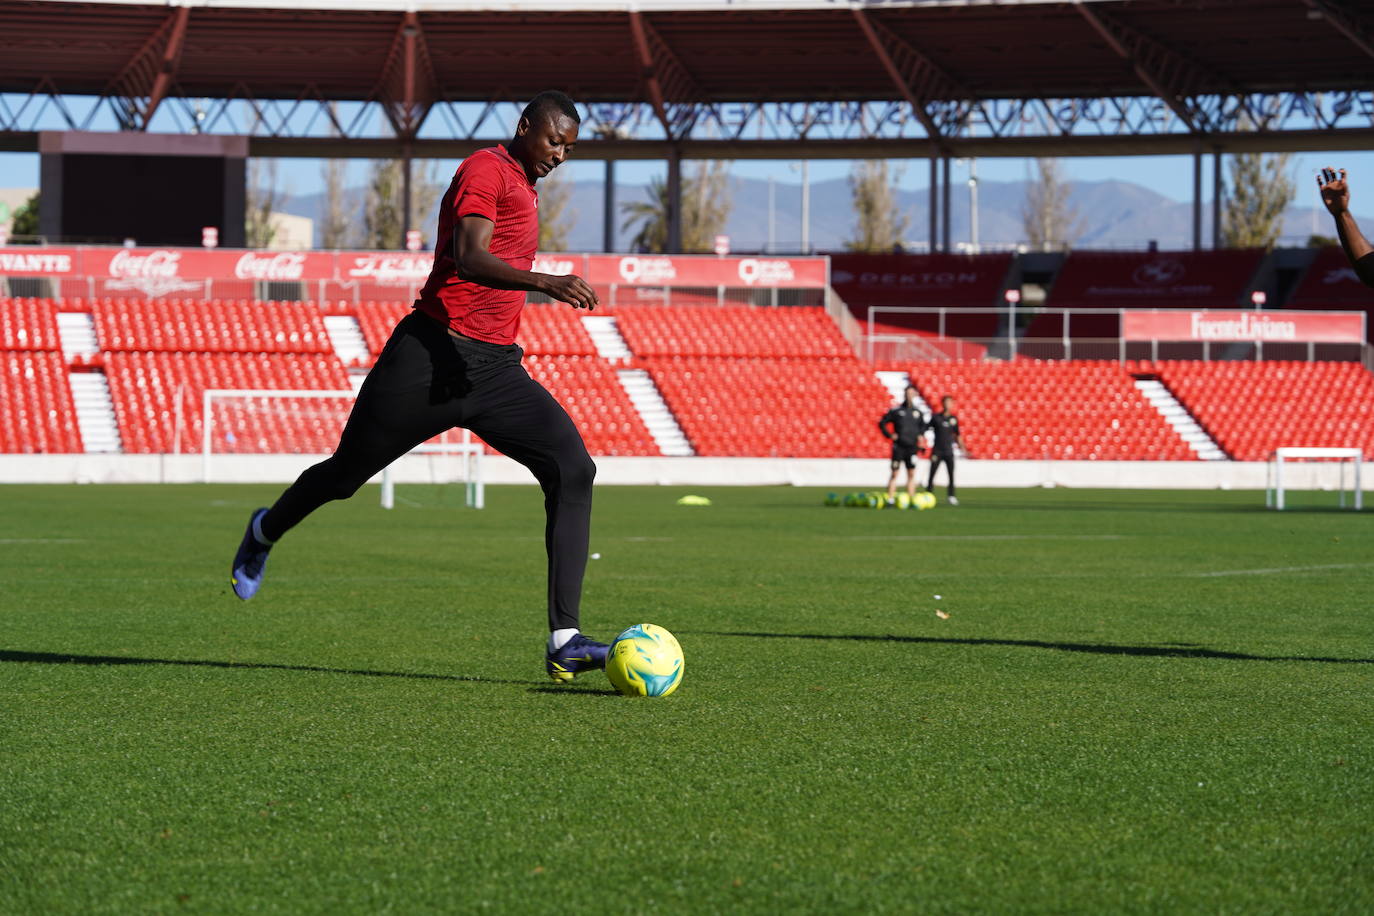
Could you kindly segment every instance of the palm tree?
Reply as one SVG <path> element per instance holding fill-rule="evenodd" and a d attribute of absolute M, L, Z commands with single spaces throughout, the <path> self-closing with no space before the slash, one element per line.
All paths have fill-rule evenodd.
<path fill-rule="evenodd" d="M 668 241 L 668 215 L 670 208 L 667 186 L 665 180 L 656 176 L 651 178 L 648 190 L 648 200 L 624 202 L 621 206 L 622 213 L 628 215 L 621 228 L 625 232 L 638 222 L 639 228 L 630 245 L 632 251 L 661 253 L 666 250 Z"/>
<path fill-rule="evenodd" d="M 728 196 L 729 162 L 712 161 L 703 163 L 692 173 L 684 173 L 681 183 L 682 228 L 682 249 L 687 252 L 706 252 L 713 249 L 715 235 L 723 231 L 733 203 Z M 667 251 L 669 200 L 666 180 L 654 176 L 647 190 L 647 200 L 628 202 L 621 206 L 622 213 L 629 214 L 621 229 L 626 230 L 638 224 L 639 228 L 631 243 L 633 250 L 660 253 Z"/>

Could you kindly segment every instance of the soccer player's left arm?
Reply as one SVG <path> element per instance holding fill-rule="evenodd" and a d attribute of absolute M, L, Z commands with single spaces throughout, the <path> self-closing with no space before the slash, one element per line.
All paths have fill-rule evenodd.
<path fill-rule="evenodd" d="M 454 260 L 457 274 L 461 279 L 494 289 L 530 291 L 539 292 L 579 308 L 594 309 L 599 302 L 594 290 L 581 278 L 574 275 L 561 276 L 521 270 L 492 254 L 489 249 L 494 231 L 494 221 L 478 215 L 465 215 L 459 220 L 454 233 Z"/>
<path fill-rule="evenodd" d="M 1349 209 L 1349 189 L 1346 170 L 1327 167 L 1318 172 L 1317 180 L 1323 202 L 1335 220 L 1340 243 L 1357 276 L 1365 285 L 1374 287 L 1374 247 L 1363 235 Z"/>

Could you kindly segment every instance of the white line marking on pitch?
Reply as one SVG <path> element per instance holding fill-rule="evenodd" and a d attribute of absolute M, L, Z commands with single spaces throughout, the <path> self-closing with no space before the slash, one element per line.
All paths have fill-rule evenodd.
<path fill-rule="evenodd" d="M 1369 563 L 1346 563 L 1344 564 L 1333 564 L 1283 567 L 1240 570 L 1216 571 L 1181 574 L 1185 577 L 1222 577 L 1252 575 L 1264 575 L 1300 572 L 1345 569 L 1368 568 L 1374 565 Z"/>
<path fill-rule="evenodd" d="M 998 534 L 994 535 L 895 535 L 849 536 L 840 539 L 872 541 L 1000 541 L 1023 540 L 1075 540 L 1112 541 L 1125 539 L 1132 536 L 1111 534 L 1094 535 L 1012 534 Z"/>

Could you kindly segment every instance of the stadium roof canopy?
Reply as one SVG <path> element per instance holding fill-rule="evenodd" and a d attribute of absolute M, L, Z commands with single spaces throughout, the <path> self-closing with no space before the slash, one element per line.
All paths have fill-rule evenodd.
<path fill-rule="evenodd" d="M 35 149 L 30 138 L 42 129 L 99 129 L 102 119 L 118 129 L 249 134 L 257 155 L 374 155 L 386 149 L 442 147 L 448 155 L 509 131 L 513 107 L 544 87 L 564 88 L 586 105 L 592 137 L 580 153 L 625 158 L 664 155 L 795 156 L 804 142 L 811 157 L 877 155 L 1023 155 L 1214 150 L 1367 148 L 1374 144 L 1374 12 L 1352 0 L 766 0 L 675 2 L 660 0 L 509 0 L 505 2 L 240 2 L 233 0 L 156 4 L 102 0 L 43 2 L 0 0 L 0 146 Z"/>

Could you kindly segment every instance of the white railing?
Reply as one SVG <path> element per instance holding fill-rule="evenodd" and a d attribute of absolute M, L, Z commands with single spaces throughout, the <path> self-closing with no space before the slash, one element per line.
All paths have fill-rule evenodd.
<path fill-rule="evenodd" d="M 1125 308 L 1040 308 L 948 306 L 875 306 L 869 309 L 867 324 L 854 350 L 869 362 L 1031 358 L 1050 360 L 1085 359 L 1114 360 L 1238 360 L 1357 361 L 1374 371 L 1374 351 L 1369 344 L 1347 343 L 1282 342 L 1130 341 L 1117 337 L 1077 337 L 1073 335 L 1074 318 L 1109 316 L 1119 319 Z M 997 336 L 954 336 L 947 331 L 953 317 L 995 319 L 999 331 Z M 1025 337 L 1015 325 L 1048 316 L 1061 319 L 1061 331 L 1056 337 Z M 905 334 L 890 326 L 879 329 L 882 315 L 924 318 L 922 332 Z"/>

